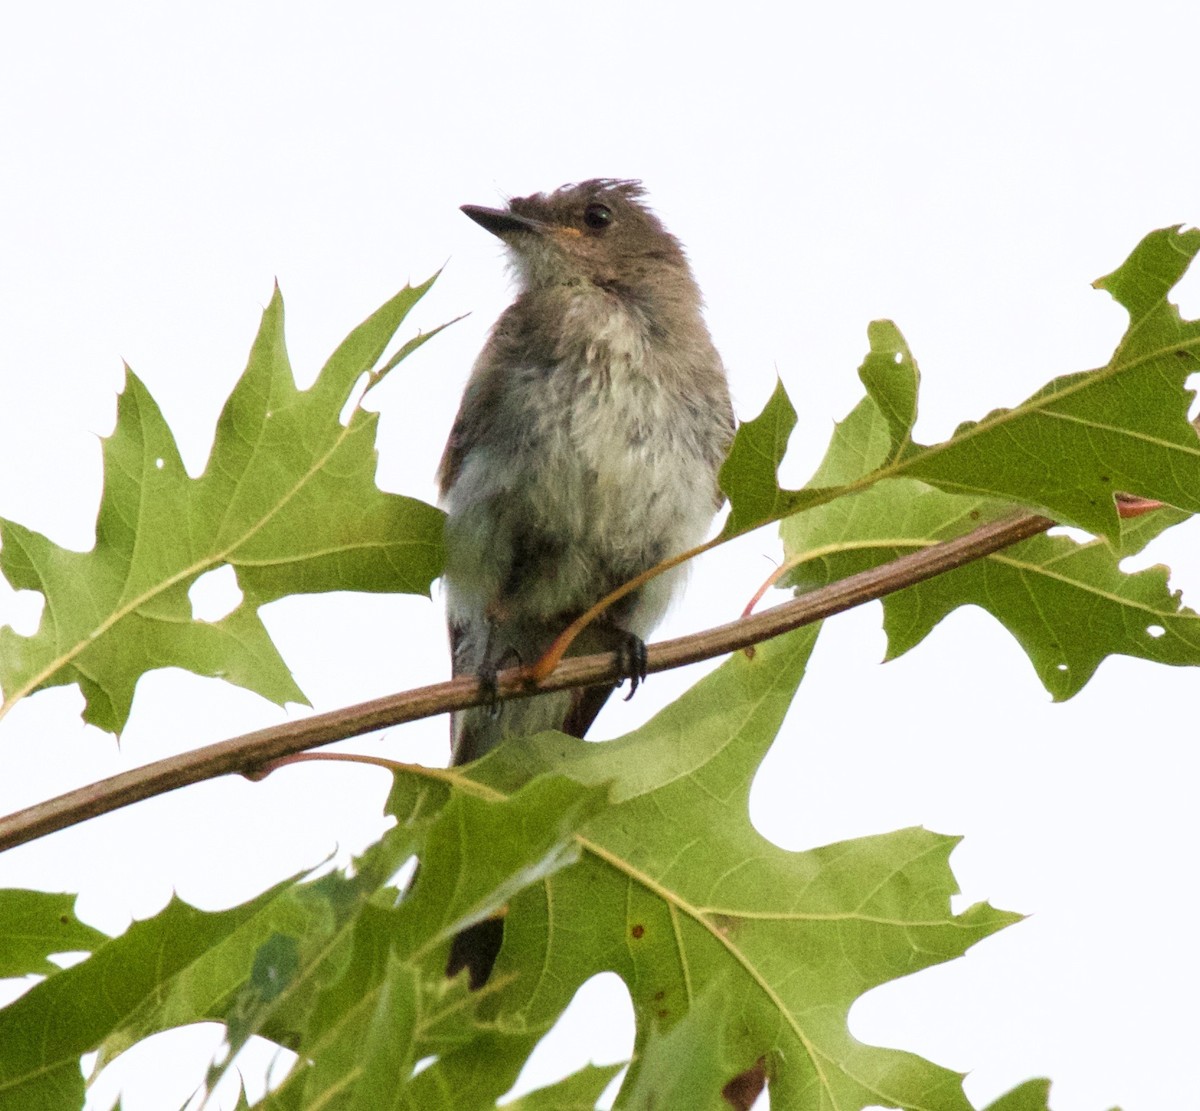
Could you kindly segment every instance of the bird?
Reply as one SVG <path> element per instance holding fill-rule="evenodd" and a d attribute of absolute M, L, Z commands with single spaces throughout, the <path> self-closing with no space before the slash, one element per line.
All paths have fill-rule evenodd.
<path fill-rule="evenodd" d="M 453 673 L 475 675 L 492 688 L 501 667 L 535 663 L 573 620 L 616 587 L 703 540 L 724 500 L 717 479 L 735 429 L 726 371 L 705 323 L 702 296 L 683 248 L 649 206 L 639 181 L 599 177 L 509 201 L 505 207 L 462 206 L 463 213 L 503 242 L 515 278 L 516 296 L 494 325 L 468 379 L 438 470 L 439 503 L 446 512 L 444 585 Z M 503 742 L 553 729 L 582 738 L 616 684 L 543 694 L 460 710 L 452 715 L 451 763 L 457 766 L 479 759 Z M 570 654 L 614 653 L 633 690 L 645 671 L 645 641 L 684 582 L 680 568 L 661 574 L 614 604 L 573 642 Z M 447 972 L 468 968 L 473 988 L 486 980 L 500 945 L 502 922 L 490 918 L 457 935 Z"/>

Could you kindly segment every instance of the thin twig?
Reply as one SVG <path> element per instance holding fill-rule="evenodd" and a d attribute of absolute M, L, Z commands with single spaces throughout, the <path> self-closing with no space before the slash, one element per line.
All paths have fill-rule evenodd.
<path fill-rule="evenodd" d="M 544 680 L 531 681 L 525 669 L 511 668 L 497 675 L 495 696 L 481 689 L 478 679 L 466 676 L 242 735 L 113 776 L 0 818 L 0 851 L 168 791 L 226 774 L 259 775 L 276 760 L 311 748 L 415 720 L 478 705 L 497 695 L 502 699 L 616 681 L 620 678 L 618 662 L 612 653 L 566 659 Z M 648 649 L 647 671 L 660 672 L 741 649 L 915 584 L 988 555 L 1049 529 L 1055 523 L 1046 517 L 1026 514 L 988 523 L 961 537 L 934 545 L 831 584 L 763 612 L 706 631 L 652 645 Z"/>

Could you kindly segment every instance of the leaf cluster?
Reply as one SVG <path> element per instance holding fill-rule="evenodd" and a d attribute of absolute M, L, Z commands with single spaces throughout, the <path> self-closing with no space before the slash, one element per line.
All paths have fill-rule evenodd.
<path fill-rule="evenodd" d="M 0 1014 L 0 1111 L 80 1108 L 87 1088 L 79 1058 L 98 1052 L 98 1069 L 150 1034 L 198 1021 L 223 1022 L 231 1051 L 205 1082 L 209 1089 L 252 1035 L 295 1056 L 286 1078 L 257 1105 L 274 1109 L 493 1108 L 506 1097 L 528 1056 L 591 975 L 615 971 L 628 987 L 636 1018 L 635 1051 L 616 1098 L 619 1108 L 747 1108 L 765 1084 L 777 1109 L 894 1107 L 967 1111 L 960 1076 L 910 1053 L 857 1042 L 845 1025 L 849 1006 L 869 988 L 954 958 L 1020 916 L 981 903 L 953 914 L 952 838 L 917 828 L 790 853 L 764 840 L 748 821 L 748 789 L 800 685 L 820 627 L 807 626 L 735 655 L 636 732 L 599 746 L 551 733 L 506 746 L 462 770 L 395 765 L 388 809 L 396 824 L 347 869 L 292 878 L 236 908 L 207 914 L 178 901 L 112 939 L 76 919 L 69 896 L 0 891 L 0 975 L 42 978 Z M 820 468 L 802 490 L 783 490 L 776 477 L 796 415 L 781 385 L 760 416 L 741 426 L 721 478 L 731 507 L 723 538 L 780 520 L 785 560 L 779 580 L 801 593 L 1025 509 L 1089 531 L 1093 540 L 1041 535 L 888 596 L 883 605 L 890 656 L 911 650 L 955 607 L 979 605 L 1009 629 L 1054 697 L 1073 696 L 1113 652 L 1174 664 L 1200 663 L 1200 621 L 1169 588 L 1166 568 L 1126 573 L 1119 561 L 1200 508 L 1200 440 L 1188 419 L 1187 377 L 1200 368 L 1200 323 L 1182 320 L 1168 295 L 1200 247 L 1200 232 L 1170 229 L 1150 234 L 1122 267 L 1099 283 L 1129 311 L 1131 325 L 1105 368 L 1058 377 L 1021 404 L 964 424 L 943 444 L 915 442 L 919 370 L 898 329 L 886 320 L 871 325 L 861 401 L 837 427 Z M 398 294 L 349 335 L 308 391 L 296 389 L 284 348 L 282 299 L 272 298 L 245 373 L 224 408 L 205 473 L 189 478 L 158 408 L 131 371 L 104 451 L 105 482 L 94 550 L 71 553 L 21 525 L 0 521 L 0 569 L 12 585 L 44 594 L 42 626 L 30 637 L 0 628 L 0 677 L 6 708 L 41 688 L 78 682 L 89 722 L 117 733 L 128 719 L 138 678 L 155 667 L 179 666 L 237 683 L 278 702 L 303 699 L 256 611 L 283 595 L 339 589 L 425 593 L 441 569 L 441 516 L 435 508 L 375 487 L 375 417 L 350 401 L 357 383 L 369 388 L 429 336 L 419 336 L 379 363 L 424 285 Z M 483 991 L 443 975 L 450 938 L 494 914 L 505 918 L 504 946 Z M 502 1105 L 513 1109 L 592 1108 L 620 1069 L 592 1067 Z M 186 593 L 199 576 L 222 565 L 234 569 L 243 601 L 220 622 L 193 617 Z M 992 1111 L 1046 1108 L 1048 1082 L 1031 1080 L 992 1105 Z M 1134 520 L 1119 516 L 1117 493 L 1165 505 Z M 48 958 L 72 950 L 90 955 L 65 971 Z"/>

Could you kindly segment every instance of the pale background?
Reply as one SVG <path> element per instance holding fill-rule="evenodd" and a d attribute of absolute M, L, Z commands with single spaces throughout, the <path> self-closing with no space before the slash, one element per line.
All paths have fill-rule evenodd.
<path fill-rule="evenodd" d="M 779 372 L 801 411 L 788 477 L 801 482 L 860 390 L 855 375 L 870 318 L 895 318 L 923 366 L 922 440 L 1026 396 L 1051 376 L 1104 363 L 1124 326 L 1123 312 L 1088 283 L 1117 266 L 1147 230 L 1200 217 L 1196 49 L 1200 10 L 1193 3 L 1040 3 L 651 4 L 83 3 L 8 6 L 0 31 L 0 512 L 81 550 L 90 547 L 100 482 L 99 435 L 110 432 L 123 358 L 147 381 L 198 474 L 220 405 L 241 369 L 274 277 L 286 295 L 291 356 L 304 382 L 351 327 L 405 282 L 447 269 L 412 321 L 423 328 L 471 311 L 380 388 L 382 486 L 432 499 L 432 474 L 473 354 L 509 295 L 498 244 L 456 210 L 594 175 L 642 177 L 659 212 L 689 248 L 742 418 L 756 414 Z M 1030 1076 L 1050 1075 L 1056 1111 L 1195 1107 L 1197 953 L 1194 673 L 1112 659 L 1073 703 L 1052 705 L 1011 637 L 977 610 L 957 613 L 907 659 L 885 666 L 877 605 L 830 622 L 798 700 L 753 792 L 753 819 L 766 836 L 794 849 L 915 824 L 966 836 L 952 860 L 968 902 L 984 898 L 1032 916 L 953 963 L 874 991 L 852 1009 L 854 1033 L 970 1072 L 966 1091 L 980 1105 Z M 0 856 L 0 884 L 79 891 L 82 917 L 112 932 L 159 910 L 172 891 L 208 909 L 230 905 L 339 848 L 342 857 L 376 837 L 388 778 L 378 770 L 317 766 L 286 770 L 259 786 L 232 779 L 191 788 Z M 284 718 L 257 696 L 176 671 L 143 678 L 122 742 L 81 726 L 75 688 L 33 696 L 0 728 L 0 812 L 107 774 Z M 331 596 L 278 602 L 263 614 L 302 686 L 319 710 L 439 679 L 448 672 L 438 604 L 420 598 Z M 162 1036 L 123 1059 L 94 1089 L 90 1108 L 167 1109 L 188 1098 L 220 1036 L 211 1028 Z M 583 1064 L 626 1056 L 632 1034 L 622 988 L 599 980 L 522 1082 L 528 1088 Z M 673 635 L 732 618 L 770 569 L 777 541 L 763 532 L 697 566 L 687 601 L 663 631 Z M 446 722 L 433 719 L 349 747 L 442 762 Z M 1200 593 L 1199 530 L 1181 527 L 1137 562 L 1167 561 L 1184 592 Z M 696 676 L 656 676 L 632 703 L 607 710 L 597 733 L 610 736 L 643 719 Z M 33 629 L 38 600 L 0 588 L 0 620 Z M 1200 276 L 1189 276 L 1178 297 L 1187 313 L 1200 316 Z"/>

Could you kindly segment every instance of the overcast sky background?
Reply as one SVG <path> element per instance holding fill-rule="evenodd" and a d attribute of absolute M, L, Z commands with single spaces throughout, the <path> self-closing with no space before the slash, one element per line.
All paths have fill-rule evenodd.
<path fill-rule="evenodd" d="M 241 370 L 275 277 L 283 288 L 291 358 L 304 384 L 347 331 L 408 280 L 446 271 L 410 320 L 415 328 L 472 313 L 413 357 L 373 397 L 382 412 L 379 483 L 430 500 L 435 466 L 472 359 L 510 294 L 498 244 L 457 210 L 593 176 L 641 177 L 659 214 L 688 247 L 742 418 L 755 416 L 780 374 L 801 412 L 786 476 L 802 482 L 857 396 L 867 321 L 886 315 L 899 323 L 924 371 L 918 437 L 927 443 L 997 406 L 1017 403 L 1054 375 L 1105 363 L 1126 323 L 1122 310 L 1088 283 L 1115 268 L 1151 228 L 1200 220 L 1195 4 L 1078 3 L 628 4 L 312 3 L 21 5 L 5 15 L 0 51 L 0 512 L 76 549 L 90 548 L 101 480 L 99 436 L 110 432 L 126 359 L 161 404 L 192 474 L 202 469 L 219 409 Z M 982 898 L 1032 916 L 954 962 L 871 992 L 850 1013 L 853 1033 L 970 1072 L 967 1092 L 979 1106 L 1030 1076 L 1051 1076 L 1055 1111 L 1138 1111 L 1195 1104 L 1197 961 L 1195 673 L 1115 658 L 1072 703 L 1052 705 L 1015 641 L 985 614 L 960 610 L 909 656 L 885 666 L 877 604 L 828 622 L 802 691 L 753 790 L 753 819 L 767 837 L 796 849 L 915 824 L 966 837 L 951 859 L 968 903 Z M 378 836 L 388 778 L 376 769 L 316 765 L 285 770 L 261 784 L 222 780 L 175 793 L 0 856 L 0 885 L 81 892 L 80 915 L 112 933 L 160 909 L 173 891 L 206 909 L 230 905 L 339 848 L 342 858 Z M 81 725 L 79 691 L 66 687 L 31 697 L 0 726 L 0 813 L 123 769 L 284 719 L 284 712 L 237 688 L 172 671 L 144 677 L 122 742 Z M 302 688 L 322 711 L 447 675 L 440 605 L 423 599 L 340 595 L 279 601 L 263 614 Z M 157 1111 L 187 1098 L 220 1037 L 213 1028 L 161 1036 L 123 1058 L 93 1090 L 89 1108 Z M 675 635 L 733 618 L 769 571 L 778 541 L 765 531 L 705 559 L 662 634 Z M 528 1074 L 527 1085 L 628 1053 L 632 1035 L 622 987 L 599 981 Z M 434 719 L 353 743 L 351 749 L 444 763 L 447 723 Z M 705 670 L 654 677 L 632 703 L 607 709 L 595 733 L 615 736 L 650 715 Z M 1182 526 L 1135 563 L 1167 562 L 1186 597 L 1200 598 L 1200 528 Z M 0 621 L 33 630 L 37 600 L 0 586 Z M 1176 297 L 1187 315 L 1200 316 L 1200 274 L 1189 275 Z"/>

